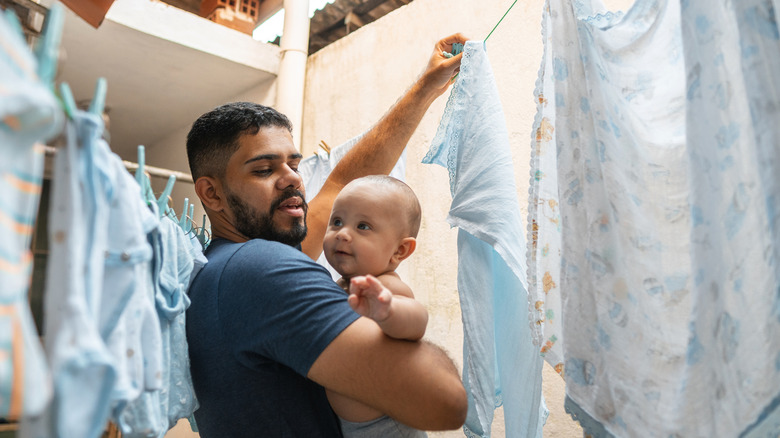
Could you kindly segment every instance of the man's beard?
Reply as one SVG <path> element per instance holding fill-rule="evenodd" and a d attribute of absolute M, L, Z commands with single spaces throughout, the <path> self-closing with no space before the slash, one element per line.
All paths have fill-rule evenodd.
<path fill-rule="evenodd" d="M 234 225 L 238 232 L 250 239 L 257 238 L 278 242 L 293 246 L 300 244 L 307 235 L 306 217 L 308 206 L 301 192 L 293 188 L 289 188 L 272 203 L 268 213 L 264 214 L 256 210 L 230 191 L 226 189 L 227 201 L 235 218 Z M 299 197 L 302 201 L 304 216 L 292 224 L 291 228 L 287 230 L 279 229 L 273 222 L 273 215 L 282 202 L 294 196 Z"/>

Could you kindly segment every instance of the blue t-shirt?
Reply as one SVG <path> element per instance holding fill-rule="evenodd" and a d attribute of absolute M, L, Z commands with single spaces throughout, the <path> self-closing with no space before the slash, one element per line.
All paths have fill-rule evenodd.
<path fill-rule="evenodd" d="M 346 295 L 331 278 L 327 270 L 313 261 L 298 249 L 280 243 L 256 239 L 243 243 L 235 243 L 217 238 L 206 251 L 208 262 L 192 283 L 189 293 L 192 302 L 186 316 L 188 341 L 193 383 L 200 407 L 194 414 L 202 437 L 324 437 L 341 436 L 338 420 L 330 407 L 323 388 L 306 377 L 310 367 L 332 340 L 359 317 L 347 304 Z"/>

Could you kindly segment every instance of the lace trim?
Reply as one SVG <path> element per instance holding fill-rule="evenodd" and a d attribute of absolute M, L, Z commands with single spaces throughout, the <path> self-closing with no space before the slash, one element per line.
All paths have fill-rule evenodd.
<path fill-rule="evenodd" d="M 574 420 L 578 422 L 585 432 L 585 436 L 592 438 L 614 438 L 614 435 L 607 431 L 602 423 L 596 420 L 586 412 L 575 402 L 567 395 L 564 405 L 565 410 Z"/>
<path fill-rule="evenodd" d="M 605 29 L 611 27 L 615 25 L 622 20 L 625 15 L 622 11 L 609 11 L 605 13 L 601 13 L 589 16 L 582 18 L 582 21 L 601 29 Z"/>
<path fill-rule="evenodd" d="M 457 169 L 456 162 L 457 155 L 456 150 L 459 144 L 460 138 L 460 126 L 464 111 L 455 109 L 463 106 L 456 105 L 456 102 L 461 99 L 464 75 L 459 74 L 448 99 L 445 108 L 439 127 L 428 151 L 422 160 L 423 163 L 430 164 L 438 164 L 448 169 L 451 196 L 455 193 L 455 185 Z M 468 70 L 471 57 L 471 50 L 465 50 L 461 62 L 461 73 Z M 446 162 L 442 161 L 442 152 L 446 153 Z"/>
<path fill-rule="evenodd" d="M 543 300 L 538 283 L 537 273 L 537 254 L 535 246 L 538 236 L 536 229 L 538 214 L 539 182 L 536 178 L 536 174 L 539 169 L 539 157 L 537 153 L 538 142 L 536 138 L 536 132 L 540 127 L 543 114 L 543 91 L 545 67 L 548 48 L 547 43 L 547 21 L 549 14 L 549 0 L 544 5 L 542 17 L 541 32 L 543 47 L 543 55 L 535 83 L 534 96 L 536 103 L 536 111 L 531 133 L 531 146 L 530 173 L 528 205 L 526 251 L 528 291 L 528 319 L 534 345 L 541 348 L 543 341 L 543 312 L 536 309 L 536 301 Z"/>

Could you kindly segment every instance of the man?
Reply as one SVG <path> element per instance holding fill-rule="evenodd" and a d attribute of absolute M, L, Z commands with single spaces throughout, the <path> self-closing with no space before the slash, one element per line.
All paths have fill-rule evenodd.
<path fill-rule="evenodd" d="M 302 157 L 294 147 L 287 118 L 270 108 L 247 103 L 227 104 L 200 117 L 188 135 L 187 150 L 196 190 L 211 221 L 213 240 L 206 254 L 209 261 L 193 282 L 189 292 L 192 303 L 187 312 L 187 331 L 193 380 L 200 407 L 195 414 L 202 437 L 252 436 L 293 437 L 340 436 L 338 421 L 329 406 L 323 387 L 372 407 L 414 428 L 429 430 L 457 429 L 464 423 L 467 407 L 466 395 L 455 366 L 442 350 L 428 343 L 397 340 L 385 336 L 376 323 L 351 311 L 345 295 L 326 270 L 312 261 L 319 256 L 333 200 L 349 181 L 368 174 L 388 174 L 431 103 L 447 89 L 460 66 L 460 55 L 447 59 L 441 51 L 451 51 L 452 44 L 466 42 L 459 33 L 439 41 L 424 73 L 379 122 L 339 163 L 314 199 L 306 205 L 303 185 L 297 167 Z"/>

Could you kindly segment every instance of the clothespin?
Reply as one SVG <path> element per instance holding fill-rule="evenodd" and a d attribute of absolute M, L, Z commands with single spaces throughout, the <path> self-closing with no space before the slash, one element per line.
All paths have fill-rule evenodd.
<path fill-rule="evenodd" d="M 194 227 L 194 221 L 192 220 L 194 213 L 195 204 L 190 204 L 189 207 L 189 212 L 187 218 L 188 218 L 189 226 L 189 230 L 184 230 L 188 233 L 192 231 Z"/>
<path fill-rule="evenodd" d="M 138 167 L 135 173 L 135 178 L 141 189 L 141 195 L 143 200 L 149 204 L 153 202 L 157 203 L 157 200 L 151 192 L 151 185 L 149 179 L 145 173 L 145 150 L 144 146 L 140 145 L 138 147 Z"/>
<path fill-rule="evenodd" d="M 158 209 L 158 213 L 160 218 L 167 213 L 168 207 L 168 199 L 172 191 L 176 179 L 175 175 L 170 175 L 166 184 L 166 186 L 161 196 L 157 200 Z"/>
<path fill-rule="evenodd" d="M 38 63 L 38 75 L 41 81 L 49 86 L 53 86 L 54 80 L 56 73 L 59 55 L 59 50 L 64 23 L 64 7 L 59 3 L 54 3 L 47 14 L 44 25 L 41 38 L 36 48 L 35 53 Z"/>
<path fill-rule="evenodd" d="M 208 237 L 206 234 L 206 227 L 207 215 L 204 214 L 203 217 L 200 230 L 196 237 L 200 243 L 204 248 L 208 245 L 209 241 Z"/>
<path fill-rule="evenodd" d="M 181 216 L 179 219 L 179 226 L 184 230 L 186 229 L 187 215 L 188 210 L 189 206 L 189 199 L 185 197 Z"/>
<path fill-rule="evenodd" d="M 106 94 L 107 88 L 107 82 L 105 78 L 102 77 L 97 79 L 94 95 L 89 107 L 88 111 L 92 114 L 102 117 L 104 111 Z"/>
<path fill-rule="evenodd" d="M 136 182 L 141 186 L 142 196 L 145 196 L 144 190 L 145 186 L 144 178 L 145 178 L 144 170 L 145 164 L 145 150 L 144 146 L 140 145 L 137 147 L 138 167 L 136 170 L 135 175 Z"/>
<path fill-rule="evenodd" d="M 4 11 L 5 18 L 7 23 L 14 31 L 18 35 L 20 39 L 24 38 L 24 34 L 23 29 L 18 17 L 12 8 L 9 8 Z"/>
<path fill-rule="evenodd" d="M 77 109 L 76 105 L 71 89 L 67 83 L 64 82 L 60 84 L 60 95 L 65 111 L 69 118 L 73 119 L 76 113 Z"/>
<path fill-rule="evenodd" d="M 330 155 L 331 151 L 331 149 L 329 145 L 323 140 L 320 140 L 320 142 L 318 146 L 322 149 L 329 155 Z"/>

